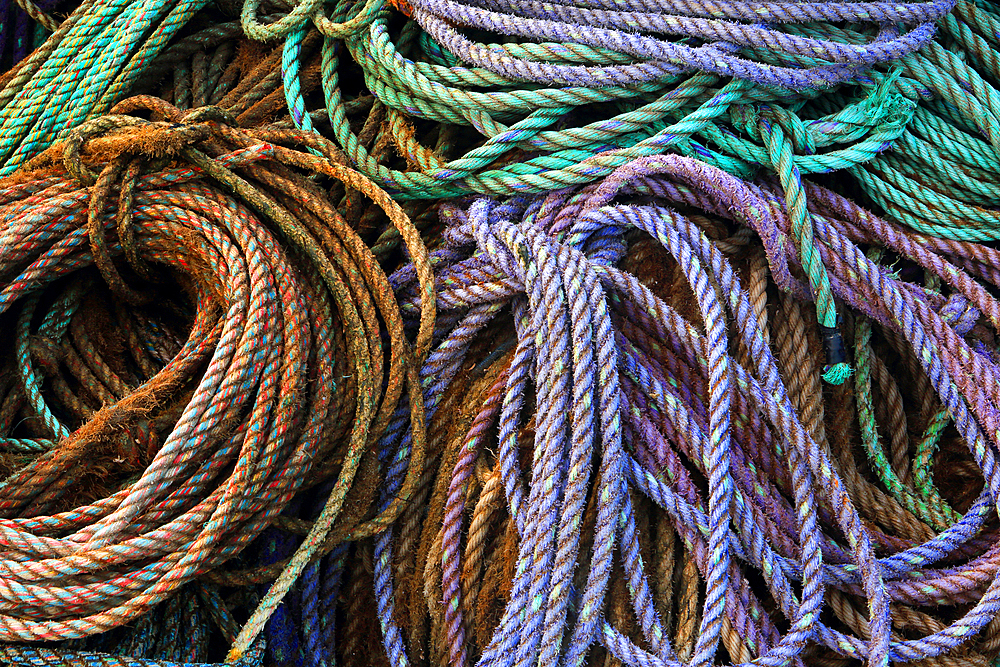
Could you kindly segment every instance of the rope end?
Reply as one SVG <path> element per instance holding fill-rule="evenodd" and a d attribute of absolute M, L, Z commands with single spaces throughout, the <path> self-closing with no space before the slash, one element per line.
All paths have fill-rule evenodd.
<path fill-rule="evenodd" d="M 825 350 L 827 363 L 823 370 L 822 379 L 831 385 L 842 385 L 851 375 L 853 371 L 848 363 L 848 358 L 842 335 L 838 326 L 830 327 L 819 325 L 821 336 Z"/>
<path fill-rule="evenodd" d="M 853 371 L 849 364 L 841 362 L 833 365 L 826 366 L 822 375 L 822 379 L 829 384 L 837 386 L 842 385 L 852 375 Z"/>

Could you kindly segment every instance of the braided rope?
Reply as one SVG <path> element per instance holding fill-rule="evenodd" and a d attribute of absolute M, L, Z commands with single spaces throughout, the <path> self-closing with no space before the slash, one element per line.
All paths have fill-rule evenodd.
<path fill-rule="evenodd" d="M 274 128 L 244 130 L 225 124 L 231 113 L 207 107 L 186 113 L 154 98 L 132 98 L 32 160 L 0 196 L 5 206 L 6 309 L 21 313 L 18 346 L 28 343 L 17 383 L 5 388 L 5 398 L 44 415 L 7 426 L 34 432 L 43 454 L 21 466 L 3 481 L 5 561 L 2 590 L 12 594 L 0 615 L 0 636 L 5 641 L 35 641 L 86 637 L 134 620 L 192 580 L 236 555 L 279 514 L 298 489 L 329 467 L 327 455 L 342 461 L 325 513 L 336 519 L 372 439 L 383 430 L 407 384 L 412 385 L 405 412 L 413 423 L 413 441 L 400 497 L 375 518 L 357 517 L 353 533 L 376 533 L 399 514 L 423 466 L 422 412 L 413 363 L 425 357 L 434 317 L 433 289 L 422 241 L 398 205 L 355 171 L 309 153 L 327 149 L 315 136 Z M 386 211 L 422 275 L 424 311 L 412 351 L 386 279 L 368 247 L 302 173 L 334 179 L 363 192 Z M 121 255 L 142 261 L 133 270 L 163 281 L 161 266 L 173 267 L 185 295 L 177 305 L 182 329 L 167 333 L 160 317 L 143 310 L 152 295 L 128 285 L 115 261 Z M 127 479 L 112 496 L 75 507 L 73 481 L 91 467 L 86 455 L 113 444 L 139 477 Z M 115 362 L 89 339 L 81 318 L 117 318 L 137 346 L 133 367 Z M 257 609 L 267 617 L 311 555 L 302 548 Z M 241 664 L 259 663 L 262 653 L 252 617 L 239 637 L 231 632 Z M 94 267 L 109 287 L 95 304 L 81 281 L 61 288 L 60 278 Z M 5 660 L 50 660 L 48 649 L 8 647 Z M 146 155 L 181 155 L 188 165 L 148 171 Z M 71 664 L 114 664 L 114 656 L 69 653 L 57 658 Z M 32 317 L 48 293 L 60 294 L 35 332 Z M 153 111 L 168 122 L 143 121 L 129 113 Z M 210 158 L 200 147 L 206 142 L 223 152 Z M 74 397 L 66 378 L 88 389 Z M 338 415 L 353 426 L 333 428 Z M 153 376 L 139 380 L 134 374 L 148 368 Z M 385 326 L 389 346 L 379 340 Z"/>
<path fill-rule="evenodd" d="M 3 77 L 3 86 L 0 90 L 0 162 L 0 175 L 9 175 L 28 160 L 89 118 L 106 112 L 128 93 L 148 65 L 192 16 L 206 4 L 205 0 L 185 0 L 175 3 L 156 0 L 117 0 L 111 3 L 87 0 L 63 21 L 42 44 Z"/>
<path fill-rule="evenodd" d="M 811 664 L 808 654 L 820 649 L 867 662 L 929 660 L 938 664 L 985 664 L 984 658 L 959 652 L 997 616 L 995 542 L 977 537 L 996 511 L 989 491 L 964 501 L 960 516 L 926 483 L 933 461 L 923 454 L 924 492 L 912 490 L 906 455 L 880 456 L 876 422 L 905 429 L 893 400 L 874 410 L 873 387 L 887 396 L 910 394 L 872 355 L 871 331 L 878 329 L 925 383 L 928 436 L 940 430 L 937 401 L 943 402 L 989 490 L 997 483 L 991 439 L 996 386 L 988 380 L 993 358 L 974 331 L 979 312 L 996 328 L 997 303 L 975 278 L 953 262 L 987 252 L 984 246 L 931 240 L 885 222 L 828 191 L 806 184 L 817 250 L 860 333 L 850 338 L 861 363 L 856 381 L 861 429 L 854 437 L 869 450 L 890 496 L 861 478 L 823 426 L 823 394 L 806 349 L 821 350 L 821 336 L 790 297 L 782 297 L 793 324 L 776 325 L 784 352 L 775 359 L 760 328 L 762 320 L 727 261 L 695 223 L 649 197 L 748 225 L 760 235 L 775 282 L 793 294 L 808 293 L 796 276 L 798 255 L 786 240 L 795 226 L 780 187 L 749 186 L 685 157 L 662 157 L 636 161 L 596 187 L 501 203 L 485 200 L 443 210 L 446 244 L 434 252 L 441 318 L 452 323 L 429 358 L 468 354 L 486 315 L 509 303 L 516 340 L 469 398 L 475 421 L 459 418 L 451 456 L 442 454 L 438 491 L 445 505 L 428 513 L 426 534 L 441 545 L 415 555 L 436 570 L 426 602 L 432 632 L 408 635 L 399 603 L 410 598 L 393 564 L 413 552 L 386 533 L 379 540 L 390 553 L 375 562 L 376 591 L 389 664 L 404 665 L 442 641 L 450 665 L 565 661 L 580 665 L 596 644 L 625 664 L 714 664 L 720 638 L 730 655 L 749 655 L 755 664 Z M 646 572 L 641 522 L 636 496 L 650 498 L 690 550 L 707 587 L 698 620 L 685 613 L 684 649 L 667 641 L 664 612 Z M 630 256 L 627 227 L 643 229 L 675 258 L 678 274 L 698 300 L 691 301 L 664 285 L 691 318 L 707 318 L 709 302 L 726 308 L 749 367 L 737 362 L 710 322 L 698 326 L 616 265 Z M 484 566 L 482 550 L 510 527 L 485 521 L 501 485 L 518 542 L 503 558 L 512 559 L 509 589 L 484 634 L 473 581 Z M 956 297 L 906 282 L 864 256 L 856 244 L 878 243 L 935 275 Z M 407 314 L 420 305 L 405 271 L 396 276 Z M 943 623 L 917 609 L 959 604 L 955 617 Z M 725 429 L 719 408 L 730 395 L 734 421 Z M 611 204 L 619 193 L 642 196 L 641 203 Z M 766 607 L 779 610 L 788 628 L 783 635 Z M 766 581 L 769 600 L 747 585 L 755 579 Z M 606 340 L 618 356 L 596 359 Z M 618 375 L 617 403 L 604 388 Z M 582 504 L 576 485 L 583 479 L 591 487 Z M 827 608 L 847 630 L 820 619 Z M 427 404 L 449 388 L 438 380 Z M 535 407 L 525 423 L 529 382 Z M 567 580 L 564 567 L 574 557 L 577 573 Z M 619 487 L 607 487 L 620 460 Z M 593 455 L 595 468 L 578 468 Z M 886 511 L 895 503 L 900 519 Z"/>

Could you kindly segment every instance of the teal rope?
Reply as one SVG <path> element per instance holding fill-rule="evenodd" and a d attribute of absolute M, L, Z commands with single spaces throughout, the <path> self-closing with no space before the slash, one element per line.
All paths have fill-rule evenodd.
<path fill-rule="evenodd" d="M 456 66 L 456 58 L 410 21 L 394 43 L 387 28 L 392 12 L 383 8 L 366 27 L 343 40 L 325 39 L 322 57 L 322 83 L 334 137 L 359 169 L 401 199 L 450 197 L 473 193 L 506 195 L 542 192 L 594 181 L 632 159 L 673 151 L 702 159 L 739 176 L 751 176 L 760 165 L 772 166 L 766 145 L 733 134 L 726 125 L 727 113 L 736 106 L 761 103 L 787 104 L 817 96 L 815 92 L 802 93 L 726 81 L 713 74 L 674 76 L 630 86 L 548 88 L 511 81 L 484 69 Z M 347 101 L 340 87 L 341 43 L 362 70 L 366 85 L 382 103 L 407 117 L 475 128 L 483 137 L 483 143 L 457 159 L 445 155 L 415 171 L 398 171 L 371 156 L 351 127 L 345 109 Z M 841 108 L 807 122 L 815 146 L 827 149 L 818 154 L 793 156 L 794 165 L 804 174 L 844 169 L 872 159 L 902 133 L 910 109 L 904 98 L 890 90 L 845 100 Z M 612 64 L 629 61 L 622 53 L 575 44 L 504 44 L 508 54 L 559 63 Z M 285 87 L 290 110 L 302 129 L 310 127 L 302 96 Z M 286 84 L 302 68 L 289 41 L 283 61 Z M 342 2 L 329 20 L 351 22 L 353 4 Z M 587 115 L 589 123 L 561 128 L 569 114 Z M 415 146 L 402 149 L 408 156 L 424 153 L 427 149 Z M 615 109 L 615 114 L 599 119 L 601 106 Z M 510 161 L 516 150 L 529 152 L 523 159 Z M 872 105 L 870 97 L 880 95 L 880 103 Z"/>
<path fill-rule="evenodd" d="M 155 57 L 178 31 L 209 0 L 90 0 L 79 7 L 55 33 L 27 60 L 0 93 L 0 175 L 9 175 L 28 160 L 87 119 L 107 111 L 124 96 Z"/>

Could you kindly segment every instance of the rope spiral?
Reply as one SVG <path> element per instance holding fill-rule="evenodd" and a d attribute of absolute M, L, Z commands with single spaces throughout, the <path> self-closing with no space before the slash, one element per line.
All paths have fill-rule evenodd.
<path fill-rule="evenodd" d="M 410 485 L 421 474 L 424 436 L 420 391 L 414 389 L 415 368 L 426 353 L 434 317 L 433 287 L 424 244 L 399 206 L 359 173 L 308 152 L 325 149 L 314 136 L 277 128 L 240 129 L 223 109 L 209 107 L 186 113 L 158 99 L 129 98 L 29 162 L 19 176 L 3 185 L 5 314 L 10 314 L 13 351 L 3 390 L 5 467 L 0 522 L 4 537 L 0 641 L 25 642 L 78 639 L 130 623 L 184 586 L 236 555 L 282 511 L 298 490 L 324 479 L 336 480 L 324 515 L 337 519 L 340 505 L 356 491 L 355 474 L 375 460 L 369 449 L 405 393 L 413 434 L 405 478 Z M 314 182 L 319 176 L 361 191 L 386 211 L 422 277 L 424 304 L 414 344 L 407 339 L 387 278 L 361 238 L 337 213 Z M 398 514 L 407 495 L 406 490 L 376 518 L 356 517 L 352 530 L 376 532 Z M 284 579 L 293 580 L 310 554 L 296 555 L 262 605 L 280 600 Z M 4 647 L 2 661 L 45 656 L 45 649 Z M 80 486 L 90 475 L 116 486 L 109 496 Z M 260 661 L 262 645 L 247 646 L 235 662 Z M 99 466 L 111 454 L 118 465 L 111 479 Z"/>

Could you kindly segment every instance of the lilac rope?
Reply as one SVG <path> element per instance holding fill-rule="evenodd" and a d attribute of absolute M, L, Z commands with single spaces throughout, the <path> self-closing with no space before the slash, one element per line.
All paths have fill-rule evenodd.
<path fill-rule="evenodd" d="M 667 156 L 635 161 L 595 186 L 502 204 L 488 200 L 444 209 L 445 243 L 434 255 L 442 317 L 510 306 L 518 345 L 497 382 L 497 398 L 485 404 L 467 434 L 449 483 L 443 523 L 441 569 L 448 660 L 453 667 L 582 663 L 596 643 L 627 665 L 680 667 L 648 594 L 631 494 L 638 491 L 664 509 L 695 559 L 707 592 L 692 665 L 714 664 L 720 621 L 726 616 L 752 649 L 754 665 L 803 665 L 805 648 L 818 643 L 846 657 L 876 665 L 938 657 L 962 647 L 1000 612 L 1000 550 L 993 525 L 1000 488 L 996 454 L 1000 418 L 996 355 L 971 337 L 983 318 L 1000 330 L 1000 304 L 993 295 L 997 251 L 976 244 L 927 238 L 884 221 L 825 189 L 806 184 L 817 247 L 836 295 L 852 309 L 907 341 L 988 484 L 962 517 L 923 543 L 901 544 L 862 522 L 828 453 L 800 421 L 737 273 L 698 225 L 667 206 L 682 205 L 746 225 L 760 235 L 775 282 L 800 298 L 808 298 L 781 189 L 770 182 L 751 186 L 693 159 Z M 466 485 L 491 431 L 496 433 L 496 460 L 506 501 L 520 540 L 511 596 L 488 644 L 479 651 L 465 631 L 460 577 Z M 633 276 L 616 267 L 626 254 L 628 229 L 643 230 L 673 255 L 693 290 L 705 328 L 692 325 Z M 890 603 L 919 606 L 969 605 L 955 621 L 922 637 L 891 637 Z M 453 368 L 481 327 L 443 325 L 423 377 L 439 392 L 451 381 L 436 368 Z M 828 587 L 867 600 L 870 637 L 856 637 L 822 620 Z M 641 643 L 629 638 L 604 617 L 611 567 L 624 570 Z M 882 246 L 940 279 L 952 292 L 946 296 L 909 282 L 864 255 L 859 244 Z M 589 559 L 580 552 L 581 485 L 590 485 L 598 504 Z M 517 437 L 528 408 L 536 412 L 536 442 L 529 465 L 521 464 Z M 403 269 L 392 280 L 408 314 L 419 307 L 411 270 Z M 723 310 L 749 355 L 746 368 L 729 356 Z M 757 590 L 748 584 L 761 579 L 786 624 L 780 631 Z M 407 650 L 396 627 L 389 656 L 395 667 Z M 391 576 L 376 593 L 392 599 Z M 695 482 L 690 465 L 708 482 L 705 491 Z M 586 562 L 583 580 L 566 576 Z M 391 563 L 392 545 L 386 541 L 384 560 Z M 642 203 L 615 203 L 637 195 Z M 746 416 L 727 424 L 728 413 Z M 533 409 L 526 397 L 536 387 Z"/>
<path fill-rule="evenodd" d="M 576 5 L 567 0 L 548 4 L 533 0 L 413 0 L 414 17 L 435 40 L 465 62 L 517 81 L 589 87 L 632 85 L 690 71 L 710 72 L 766 85 L 795 89 L 826 88 L 855 78 L 861 68 L 902 58 L 930 43 L 934 33 L 934 22 L 949 12 L 954 3 L 949 0 L 909 4 L 871 3 L 731 3 L 709 7 L 700 3 L 583 3 Z M 884 32 L 871 42 L 855 44 L 782 32 L 776 25 L 812 21 L 845 22 L 856 24 L 906 24 L 912 28 L 900 34 Z M 639 63 L 595 66 L 559 63 L 569 53 L 560 44 L 606 49 L 638 59 Z M 538 42 L 530 59 L 502 45 L 478 44 L 460 33 L 456 24 Z M 699 47 L 651 36 L 664 34 L 703 41 Z M 750 50 L 768 55 L 765 61 L 754 61 L 741 54 Z M 797 61 L 816 63 L 802 68 L 787 65 Z"/>

